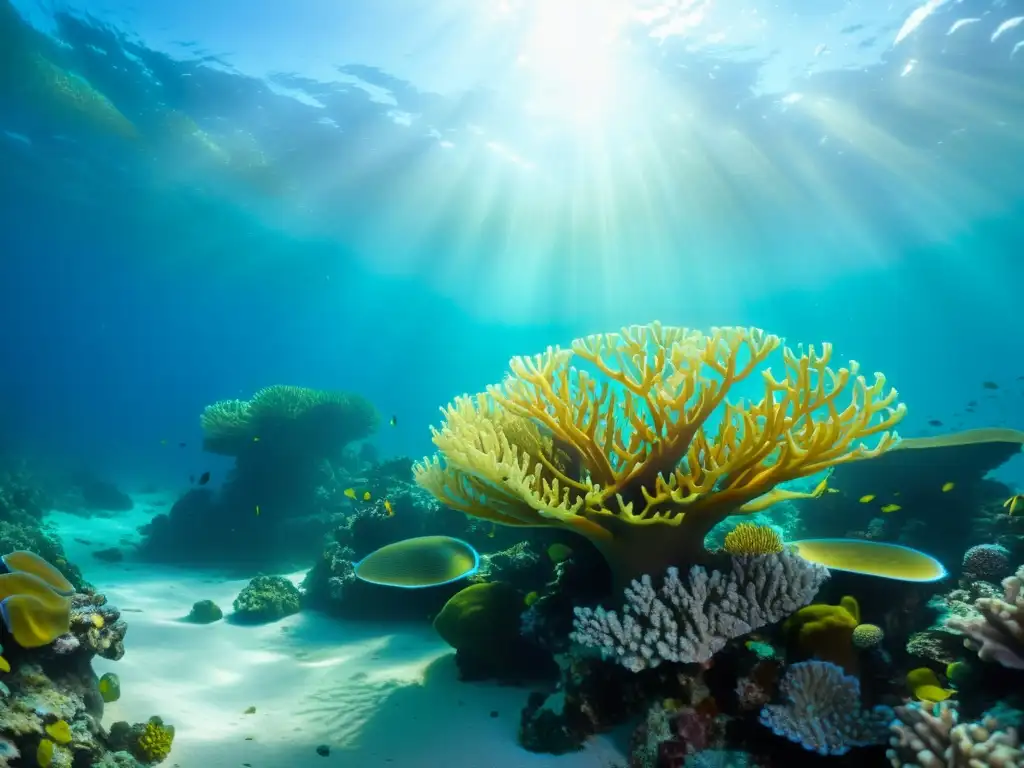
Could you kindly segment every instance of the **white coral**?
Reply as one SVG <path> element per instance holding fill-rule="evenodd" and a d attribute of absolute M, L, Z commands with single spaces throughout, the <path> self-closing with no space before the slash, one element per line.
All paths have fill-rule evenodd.
<path fill-rule="evenodd" d="M 676 568 L 669 568 L 660 589 L 656 590 L 648 574 L 625 590 L 626 601 L 621 617 L 615 612 L 602 609 L 576 608 L 572 639 L 586 646 L 599 648 L 606 657 L 613 658 L 632 671 L 639 671 L 666 662 L 705 663 L 730 640 L 783 619 L 811 601 L 829 573 L 824 567 L 809 563 L 790 551 L 767 555 L 733 558 L 731 573 L 711 572 L 696 566 L 689 571 L 687 585 L 682 581 Z"/>

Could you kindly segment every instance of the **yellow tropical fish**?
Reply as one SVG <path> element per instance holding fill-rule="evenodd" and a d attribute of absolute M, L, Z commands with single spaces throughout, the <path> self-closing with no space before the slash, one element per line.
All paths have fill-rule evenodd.
<path fill-rule="evenodd" d="M 1004 502 L 1003 507 L 1008 509 L 1008 515 L 1012 516 L 1019 505 L 1024 504 L 1024 495 L 1019 494 L 1012 496 Z"/>
<path fill-rule="evenodd" d="M 901 506 L 896 504 L 890 504 L 885 506 L 881 507 L 880 511 L 884 513 L 890 513 L 898 511 L 901 509 Z"/>
<path fill-rule="evenodd" d="M 346 488 L 343 492 L 345 496 L 352 499 L 356 499 L 356 491 L 352 488 Z"/>
<path fill-rule="evenodd" d="M 369 491 L 367 491 L 363 493 L 362 499 L 365 501 L 370 501 L 371 499 L 371 495 Z"/>
<path fill-rule="evenodd" d="M 260 515 L 260 507 L 261 506 L 257 505 L 255 507 L 255 515 L 258 516 Z"/>
<path fill-rule="evenodd" d="M 955 483 L 951 482 L 946 482 L 941 488 L 941 492 L 947 492 L 951 491 L 955 487 Z"/>
<path fill-rule="evenodd" d="M 860 497 L 859 502 L 862 503 L 869 503 L 876 498 L 874 494 L 868 494 Z"/>
<path fill-rule="evenodd" d="M 385 499 L 383 503 L 384 508 L 386 513 L 389 517 L 394 515 L 394 512 L 389 500 Z"/>
<path fill-rule="evenodd" d="M 532 606 L 532 604 L 540 597 L 536 591 L 531 591 L 525 596 L 524 600 L 524 604 L 528 607 Z"/>

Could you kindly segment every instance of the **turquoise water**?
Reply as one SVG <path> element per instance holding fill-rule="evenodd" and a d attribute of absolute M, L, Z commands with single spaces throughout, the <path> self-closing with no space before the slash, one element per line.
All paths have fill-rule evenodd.
<path fill-rule="evenodd" d="M 694 0 L 365 0 L 76 2 L 0 0 L 0 457 L 11 466 L 29 466 L 52 496 L 63 498 L 66 476 L 100 478 L 159 515 L 211 472 L 210 490 L 230 486 L 234 458 L 206 451 L 199 417 L 206 406 L 278 384 L 358 393 L 378 411 L 379 426 L 368 439 L 376 461 L 429 454 L 440 405 L 503 380 L 511 357 L 653 320 L 684 327 L 757 326 L 797 344 L 833 343 L 837 366 L 856 359 L 866 374 L 882 371 L 908 409 L 898 431 L 910 439 L 980 428 L 1024 428 L 1024 255 L 1024 192 L 1018 168 L 1024 155 L 1024 12 L 1012 2 L 782 2 Z M 993 469 L 1011 490 L 1024 484 L 1024 461 L 1018 456 Z M 279 486 L 294 467 L 262 467 Z M 138 501 L 140 494 L 164 494 L 161 504 Z"/>

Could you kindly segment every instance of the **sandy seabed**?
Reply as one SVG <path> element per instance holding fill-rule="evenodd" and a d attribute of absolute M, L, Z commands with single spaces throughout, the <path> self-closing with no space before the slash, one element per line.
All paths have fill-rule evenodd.
<path fill-rule="evenodd" d="M 514 742 L 520 713 L 528 694 L 526 689 L 457 681 L 452 650 L 438 639 L 429 625 L 399 625 L 341 621 L 308 611 L 270 625 L 243 626 L 224 621 L 202 626 L 180 622 L 197 600 L 212 599 L 227 612 L 245 580 L 228 580 L 212 572 L 169 568 L 129 561 L 113 564 L 98 561 L 91 552 L 137 535 L 136 528 L 158 511 L 149 497 L 141 497 L 133 512 L 111 518 L 83 518 L 54 511 L 48 519 L 64 542 L 69 559 L 81 566 L 84 575 L 120 609 L 129 625 L 124 658 L 114 663 L 98 657 L 93 663 L 97 673 L 115 672 L 121 679 L 121 700 L 107 705 L 104 723 L 143 721 L 157 714 L 176 727 L 174 750 L 165 765 L 174 768 L 418 768 L 610 768 L 627 762 L 611 738 L 594 738 L 583 752 L 557 757 L 527 753 Z M 318 745 L 330 746 L 329 757 L 316 752 Z"/>

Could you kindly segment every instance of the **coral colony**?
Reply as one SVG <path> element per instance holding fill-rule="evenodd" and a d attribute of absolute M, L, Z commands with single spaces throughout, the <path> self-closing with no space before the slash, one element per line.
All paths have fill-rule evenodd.
<path fill-rule="evenodd" d="M 263 625 L 308 610 L 344 619 L 426 621 L 453 650 L 459 678 L 524 686 L 518 731 L 507 736 L 526 750 L 556 754 L 580 750 L 590 736 L 633 723 L 630 768 L 697 766 L 777 766 L 808 759 L 846 765 L 1024 767 L 1017 729 L 1024 715 L 1024 515 L 1011 515 L 1005 502 L 1020 492 L 984 476 L 1020 451 L 1024 434 L 1004 428 L 902 440 L 894 431 L 907 411 L 883 376 L 861 377 L 856 363 L 833 369 L 831 346 L 786 348 L 779 338 L 755 328 L 686 329 L 654 323 L 590 337 L 512 361 L 504 380 L 477 395 L 457 397 L 432 433 L 437 453 L 419 462 L 380 458 L 371 445 L 381 420 L 371 403 L 359 395 L 279 385 L 211 405 L 201 415 L 205 449 L 235 461 L 230 475 L 195 484 L 143 529 L 141 546 L 102 555 L 196 567 L 215 562 L 258 572 L 228 609 L 202 599 L 182 619 L 203 633 L 221 621 Z M 90 657 L 121 658 L 127 624 L 43 530 L 45 502 L 29 476 L 0 476 L 0 541 L 9 551 L 0 580 L 5 695 L 0 701 L 0 764 L 118 768 L 155 764 L 173 754 L 175 729 L 156 716 L 143 722 L 102 724 L 103 704 L 123 695 L 116 674 L 92 675 Z M 307 568 L 301 588 L 280 574 Z M 331 756 L 331 744 L 320 744 L 314 754 Z"/>

